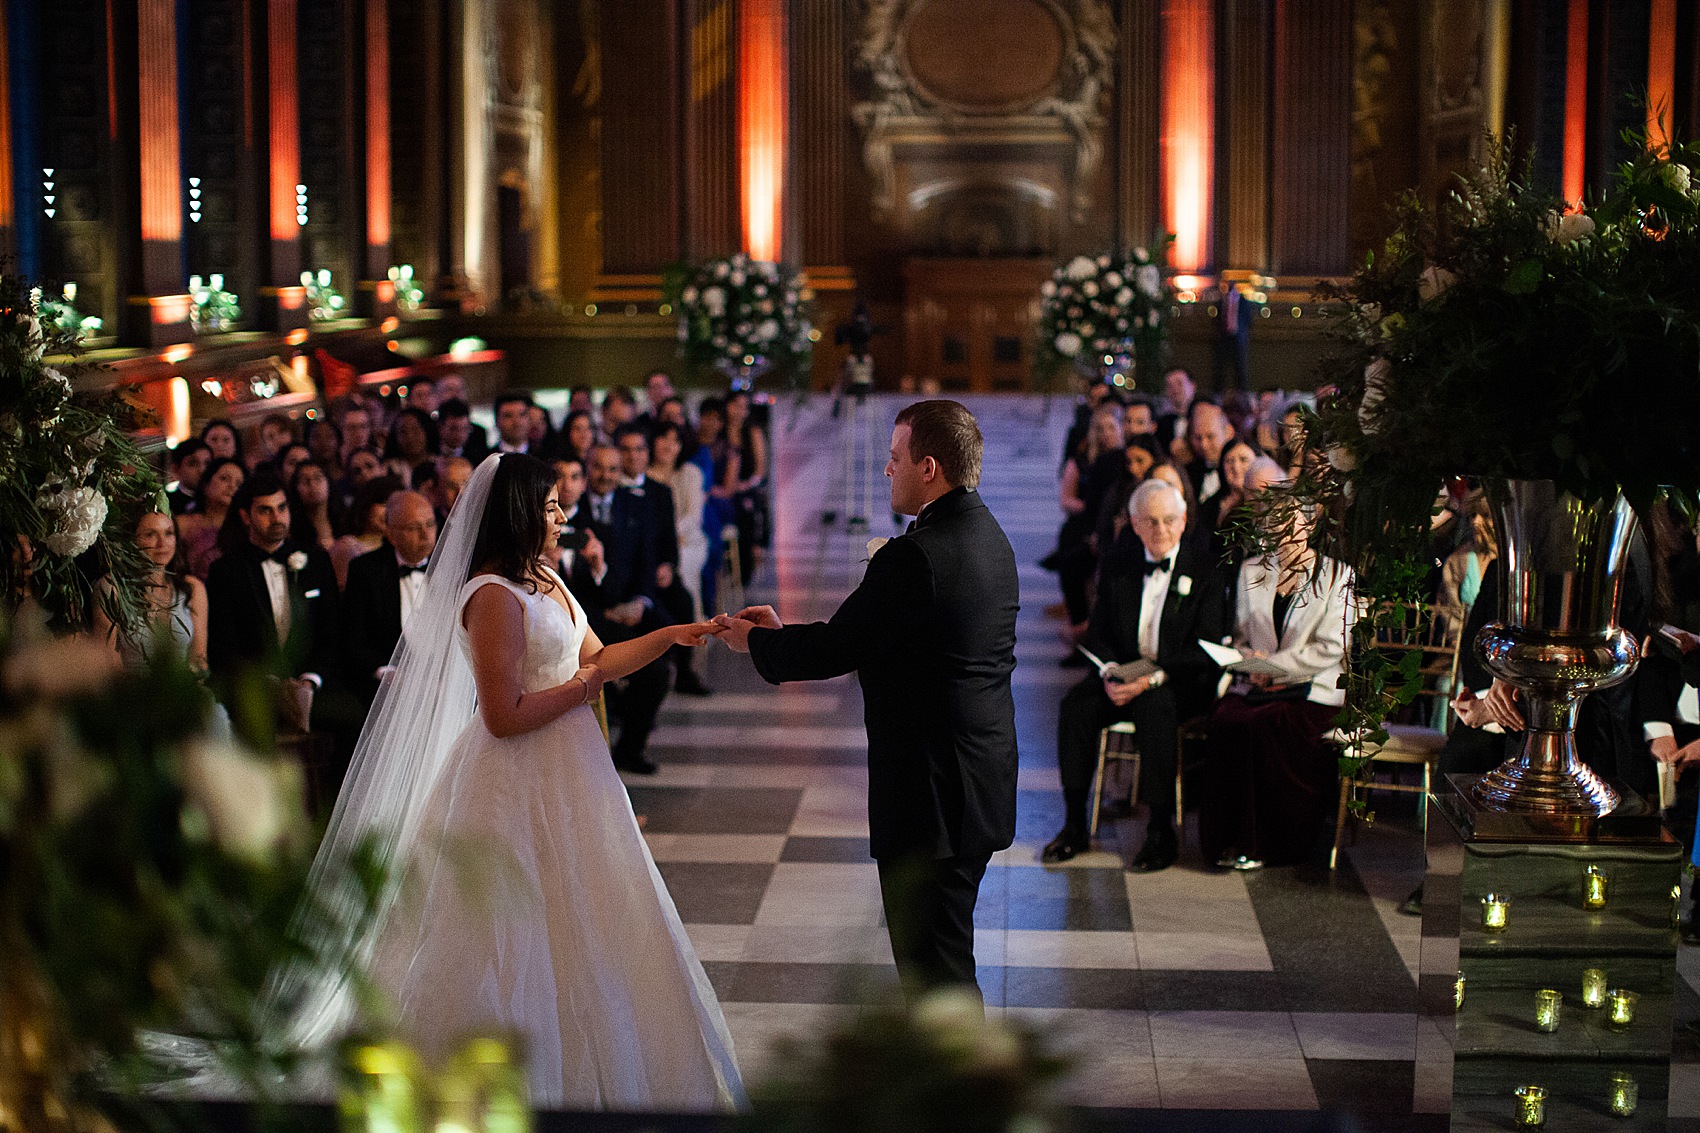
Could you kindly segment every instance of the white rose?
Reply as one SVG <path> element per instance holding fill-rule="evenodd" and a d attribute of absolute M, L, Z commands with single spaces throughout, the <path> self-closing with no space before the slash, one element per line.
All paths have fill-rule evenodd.
<path fill-rule="evenodd" d="M 1366 434 L 1374 434 L 1380 426 L 1376 419 L 1377 411 L 1384 400 L 1391 367 L 1389 360 L 1385 358 L 1378 358 L 1365 369 L 1365 391 L 1358 410 L 1358 421 Z"/>
<path fill-rule="evenodd" d="M 734 271 L 730 274 L 729 281 L 733 286 L 742 286 L 746 279 L 745 274 L 741 271 Z"/>
<path fill-rule="evenodd" d="M 1343 473 L 1350 473 L 1358 469 L 1358 460 L 1348 447 L 1342 444 L 1338 444 L 1328 447 L 1326 454 L 1329 464 L 1337 471 Z"/>
<path fill-rule="evenodd" d="M 1428 265 L 1419 278 L 1418 290 L 1421 301 L 1427 302 L 1440 296 L 1456 282 L 1457 278 L 1455 274 L 1444 268 L 1437 265 Z"/>
<path fill-rule="evenodd" d="M 1133 249 L 1133 257 L 1137 263 L 1144 264 L 1149 262 L 1149 254 L 1146 248 L 1139 246 Z"/>
<path fill-rule="evenodd" d="M 298 573 L 308 565 L 308 555 L 303 551 L 298 550 L 292 553 L 287 560 L 287 567 L 291 572 Z"/>
<path fill-rule="evenodd" d="M 1134 293 L 1130 288 L 1123 286 L 1117 292 L 1115 296 L 1115 301 L 1118 306 L 1125 307 L 1133 301 Z"/>
<path fill-rule="evenodd" d="M 1051 298 L 1056 294 L 1057 290 L 1055 282 L 1051 280 L 1047 280 L 1041 284 L 1040 291 L 1042 296 L 1046 298 Z"/>
<path fill-rule="evenodd" d="M 681 300 L 685 303 L 693 303 L 698 299 L 699 293 L 696 287 L 687 285 L 681 292 Z"/>
<path fill-rule="evenodd" d="M 1088 280 L 1083 283 L 1081 289 L 1082 293 L 1089 298 L 1098 296 L 1099 288 L 1095 282 Z"/>
<path fill-rule="evenodd" d="M 1159 300 L 1162 295 L 1162 285 L 1160 269 L 1155 265 L 1147 264 L 1140 267 L 1136 273 L 1136 285 L 1140 291 L 1153 300 Z"/>
<path fill-rule="evenodd" d="M 888 537 L 875 537 L 868 540 L 866 546 L 866 555 L 870 561 L 884 545 L 890 541 Z"/>
<path fill-rule="evenodd" d="M 43 378 L 50 382 L 57 384 L 64 395 L 68 396 L 74 391 L 71 383 L 63 374 L 53 367 L 44 366 L 41 371 Z"/>
<path fill-rule="evenodd" d="M 1075 357 L 1080 351 L 1083 344 L 1080 335 L 1070 332 L 1064 332 L 1056 336 L 1054 343 L 1057 352 L 1065 357 Z"/>
<path fill-rule="evenodd" d="M 702 296 L 704 307 L 712 317 L 721 317 L 725 312 L 726 294 L 722 288 L 712 287 L 703 291 Z"/>
<path fill-rule="evenodd" d="M 1553 243 L 1573 243 L 1592 236 L 1596 230 L 1595 221 L 1583 213 L 1555 213 L 1548 213 L 1547 226 L 1547 235 Z"/>
<path fill-rule="evenodd" d="M 1685 195 L 1690 192 L 1692 181 L 1689 168 L 1681 163 L 1672 162 L 1662 166 L 1660 170 L 1661 177 L 1668 186 Z"/>
<path fill-rule="evenodd" d="M 201 812 L 214 842 L 228 853 L 263 864 L 298 834 L 305 818 L 299 767 L 285 761 L 262 759 L 230 743 L 200 737 L 187 744 L 182 757 L 184 788 L 189 804 Z"/>
<path fill-rule="evenodd" d="M 730 269 L 725 262 L 715 264 L 714 273 L 715 277 L 723 279 L 727 277 Z"/>
<path fill-rule="evenodd" d="M 65 488 L 38 496 L 37 505 L 53 514 L 53 528 L 42 541 L 49 551 L 62 557 L 73 558 L 87 551 L 95 543 L 107 515 L 108 503 L 95 488 Z"/>
<path fill-rule="evenodd" d="M 755 328 L 755 340 L 765 343 L 770 342 L 779 336 L 780 330 L 778 323 L 772 319 L 766 319 Z"/>
<path fill-rule="evenodd" d="M 1064 272 L 1067 277 L 1077 281 L 1087 279 L 1097 274 L 1097 268 L 1093 261 L 1083 256 L 1076 256 L 1064 267 Z"/>
<path fill-rule="evenodd" d="M 1121 288 L 1123 281 L 1123 277 L 1117 272 L 1111 271 L 1104 276 L 1104 284 L 1109 288 Z"/>
<path fill-rule="evenodd" d="M 1111 263 L 1111 257 L 1107 254 L 1100 254 L 1096 259 L 1097 266 L 1101 269 L 1108 269 Z"/>

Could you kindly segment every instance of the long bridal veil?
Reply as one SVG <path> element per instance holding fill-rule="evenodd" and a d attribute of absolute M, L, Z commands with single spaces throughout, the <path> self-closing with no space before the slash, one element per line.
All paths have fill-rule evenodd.
<path fill-rule="evenodd" d="M 399 869 L 421 837 L 421 817 L 453 744 L 477 709 L 472 670 L 457 641 L 458 597 L 473 565 L 471 559 L 501 455 L 491 454 L 477 467 L 454 505 L 428 564 L 424 592 L 390 661 L 394 671 L 382 683 L 358 741 L 350 767 L 310 873 L 310 888 L 329 916 L 319 919 L 331 924 L 356 922 L 368 896 L 343 866 L 362 845 L 393 869 Z M 334 970 L 297 970 L 280 974 L 273 1002 L 286 1016 L 280 1020 L 288 1043 L 297 1050 L 314 1051 L 340 1036 L 356 1015 L 355 975 L 369 965 L 378 932 L 394 904 L 396 885 L 388 884 L 358 940 L 310 940 L 306 943 L 325 954 L 341 954 L 346 962 Z"/>

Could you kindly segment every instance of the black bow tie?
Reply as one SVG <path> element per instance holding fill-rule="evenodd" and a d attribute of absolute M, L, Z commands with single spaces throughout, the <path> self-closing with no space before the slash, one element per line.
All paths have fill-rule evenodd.
<path fill-rule="evenodd" d="M 254 549 L 260 561 L 271 561 L 287 568 L 289 559 L 295 551 L 285 544 L 274 551 L 269 553 L 259 548 Z"/>
<path fill-rule="evenodd" d="M 398 564 L 399 575 L 404 578 L 414 573 L 422 573 L 426 571 L 428 566 L 428 560 L 417 565 Z"/>
<path fill-rule="evenodd" d="M 1172 555 L 1154 562 L 1148 559 L 1142 560 L 1142 575 L 1148 575 L 1155 572 L 1170 572 L 1173 567 L 1174 556 Z"/>

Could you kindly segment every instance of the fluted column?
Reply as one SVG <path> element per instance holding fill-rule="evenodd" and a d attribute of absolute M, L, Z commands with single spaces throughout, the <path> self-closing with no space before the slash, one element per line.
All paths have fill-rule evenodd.
<path fill-rule="evenodd" d="M 305 326 L 309 318 L 300 281 L 301 263 L 297 189 L 301 182 L 297 73 L 296 5 L 293 0 L 264 0 L 263 29 L 254 61 L 260 78 L 255 104 L 265 123 L 255 140 L 264 139 L 264 158 L 261 165 L 266 204 L 266 226 L 260 259 L 260 288 L 258 318 L 263 329 L 285 331 Z"/>
<path fill-rule="evenodd" d="M 394 311 L 394 286 L 387 276 L 391 261 L 391 209 L 390 72 L 388 0 L 365 0 L 361 61 L 364 99 L 363 144 L 365 175 L 363 188 L 365 217 L 363 251 L 360 259 L 357 308 L 364 316 L 383 317 Z"/>
<path fill-rule="evenodd" d="M 687 0 L 686 15 L 689 26 L 689 43 L 684 148 L 686 206 L 685 225 L 686 254 L 692 261 L 725 256 L 739 248 L 737 140 L 734 25 L 736 16 L 734 0 Z"/>
<path fill-rule="evenodd" d="M 658 289 L 660 272 L 681 255 L 681 207 L 679 55 L 679 14 L 675 4 L 634 4 L 626 0 L 600 0 L 601 7 L 603 275 L 598 278 L 597 293 L 626 292 L 633 288 Z"/>
<path fill-rule="evenodd" d="M 1276 0 L 1273 126 L 1271 268 L 1278 276 L 1338 276 L 1349 272 L 1349 231 L 1351 56 L 1352 0 Z"/>
<path fill-rule="evenodd" d="M 1117 216 L 1118 242 L 1124 247 L 1148 245 L 1162 229 L 1160 210 L 1160 139 L 1159 120 L 1161 95 L 1160 0 L 1123 0 L 1121 7 L 1122 25 L 1117 47 L 1117 79 L 1115 91 L 1117 127 Z"/>
<path fill-rule="evenodd" d="M 1163 212 L 1169 231 L 1176 235 L 1171 257 L 1175 267 L 1185 272 L 1203 271 L 1213 265 L 1211 210 L 1214 184 L 1215 52 L 1214 7 L 1210 0 L 1164 0 L 1162 11 L 1163 90 L 1162 111 Z"/>
<path fill-rule="evenodd" d="M 1235 271 L 1266 272 L 1269 260 L 1269 50 L 1272 27 L 1272 0 L 1226 0 L 1220 38 L 1222 57 L 1221 76 L 1220 137 L 1218 147 L 1220 218 L 1218 225 L 1222 268 Z"/>
<path fill-rule="evenodd" d="M 133 345 L 157 346 L 191 340 L 190 305 L 183 276 L 183 215 L 178 120 L 177 26 L 174 0 L 138 0 L 135 7 L 136 110 L 139 253 L 128 287 L 121 335 Z"/>
<path fill-rule="evenodd" d="M 789 190 L 789 97 L 790 69 L 785 0 L 739 0 L 737 11 L 737 35 L 738 143 L 741 175 L 740 188 L 744 251 L 754 259 L 774 261 L 785 259 L 787 238 L 785 201 Z"/>
<path fill-rule="evenodd" d="M 797 192 L 802 230 L 802 257 L 814 275 L 817 267 L 838 266 L 844 263 L 844 180 L 848 159 L 845 142 L 849 115 L 845 67 L 846 47 L 845 38 L 846 6 L 837 0 L 801 0 L 797 31 L 799 73 L 793 88 L 798 92 L 796 120 Z"/>

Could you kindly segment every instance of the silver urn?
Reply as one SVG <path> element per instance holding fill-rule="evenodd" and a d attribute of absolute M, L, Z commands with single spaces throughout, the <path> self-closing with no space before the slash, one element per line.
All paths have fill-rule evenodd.
<path fill-rule="evenodd" d="M 1605 815 L 1618 805 L 1618 794 L 1577 758 L 1574 732 L 1580 702 L 1588 693 L 1620 683 L 1631 675 L 1640 659 L 1637 641 L 1617 623 L 1622 578 L 1637 519 L 1622 494 L 1587 504 L 1545 480 L 1489 480 L 1487 488 L 1499 540 L 1500 616 L 1481 630 L 1474 647 L 1490 672 L 1520 689 L 1526 726 L 1521 752 L 1481 779 L 1474 789 L 1475 800 L 1490 810 L 1532 814 Z"/>

